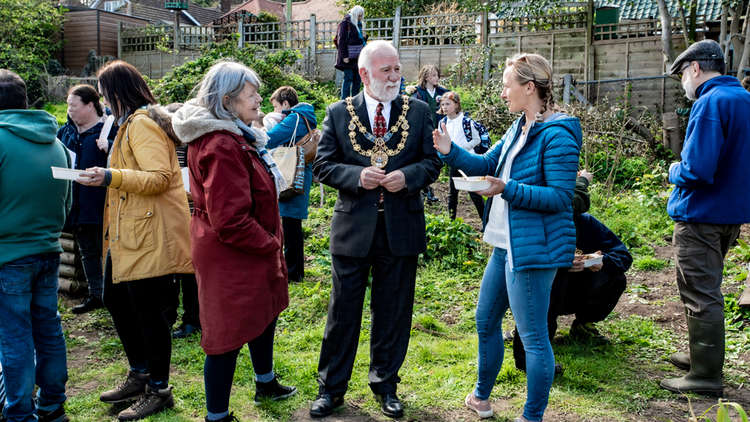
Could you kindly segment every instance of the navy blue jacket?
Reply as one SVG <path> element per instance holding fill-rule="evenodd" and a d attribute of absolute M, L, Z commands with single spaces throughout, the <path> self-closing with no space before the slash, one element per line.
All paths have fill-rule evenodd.
<path fill-rule="evenodd" d="M 107 153 L 100 150 L 96 143 L 103 126 L 102 121 L 80 134 L 74 123 L 69 120 L 56 134 L 65 146 L 76 154 L 75 169 L 84 169 L 95 166 L 102 167 L 107 167 Z M 68 217 L 67 224 L 72 226 L 87 224 L 102 224 L 104 203 L 105 202 L 106 188 L 86 186 L 77 183 L 73 183 L 73 202 L 71 211 Z M 110 148 L 117 133 L 117 126 L 113 125 L 108 136 Z"/>
<path fill-rule="evenodd" d="M 602 223 L 588 213 L 583 213 L 574 217 L 576 231 L 576 247 L 586 254 L 601 251 L 603 256 L 603 266 L 602 270 L 611 273 L 625 273 L 630 267 L 633 261 L 632 257 L 626 247 L 617 236 Z"/>
<path fill-rule="evenodd" d="M 694 223 L 729 224 L 740 224 L 750 222 L 750 196 L 748 186 L 750 179 L 750 93 L 743 89 L 738 80 L 731 76 L 718 76 L 703 83 L 696 91 L 697 99 L 692 107 L 680 162 L 670 167 L 669 180 L 675 187 L 670 196 L 667 207 L 668 214 L 674 221 Z"/>
<path fill-rule="evenodd" d="M 510 229 L 508 257 L 511 271 L 568 267 L 572 265 L 575 249 L 575 228 L 573 222 L 572 198 L 574 193 L 582 135 L 579 119 L 558 114 L 554 119 L 541 123 L 535 123 L 529 130 L 526 142 L 513 161 L 509 179 L 502 194 L 488 199 L 483 220 L 486 226 L 492 200 L 507 200 Z M 500 141 L 484 154 L 478 155 L 467 151 L 453 144 L 449 154 L 440 156 L 449 166 L 461 169 L 471 176 L 482 176 L 491 175 L 499 177 L 509 151 L 520 136 L 525 120 L 523 115 L 513 123 Z"/>
<path fill-rule="evenodd" d="M 313 106 L 307 103 L 299 103 L 291 109 L 282 112 L 287 115 L 283 120 L 268 131 L 269 140 L 266 146 L 269 150 L 289 143 L 296 127 L 295 143 L 308 133 L 304 120 L 298 116 L 304 116 L 310 125 L 311 129 L 316 129 L 317 122 Z M 309 197 L 312 181 L 312 164 L 306 164 L 305 169 L 304 194 L 297 195 L 289 199 L 279 201 L 280 216 L 284 217 L 300 219 L 306 219 L 308 216 L 308 209 Z"/>
<path fill-rule="evenodd" d="M 444 115 L 440 111 L 440 106 L 438 98 L 450 90 L 438 85 L 435 89 L 435 96 L 431 97 L 428 91 L 420 86 L 416 86 L 416 89 L 412 97 L 413 98 L 423 101 L 429 105 L 432 113 L 433 126 L 437 128 L 438 123 Z"/>

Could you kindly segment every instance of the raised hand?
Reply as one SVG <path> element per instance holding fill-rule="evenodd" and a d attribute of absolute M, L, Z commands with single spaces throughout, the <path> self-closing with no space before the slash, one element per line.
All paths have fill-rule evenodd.
<path fill-rule="evenodd" d="M 442 154 L 446 155 L 450 152 L 452 144 L 450 137 L 447 133 L 446 127 L 444 122 L 441 122 L 440 124 L 442 132 L 436 128 L 433 132 L 433 144 L 434 148 Z"/>

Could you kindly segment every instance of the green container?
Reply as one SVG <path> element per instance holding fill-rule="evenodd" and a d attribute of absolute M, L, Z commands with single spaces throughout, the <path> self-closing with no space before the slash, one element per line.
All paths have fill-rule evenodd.
<path fill-rule="evenodd" d="M 596 8 L 594 18 L 595 29 L 594 40 L 603 40 L 616 39 L 617 35 L 612 32 L 616 31 L 619 21 L 619 7 L 605 6 L 605 7 Z M 600 32 L 606 32 L 603 34 Z"/>
<path fill-rule="evenodd" d="M 188 8 L 188 1 L 165 1 L 165 7 L 166 9 L 177 10 L 187 10 Z"/>

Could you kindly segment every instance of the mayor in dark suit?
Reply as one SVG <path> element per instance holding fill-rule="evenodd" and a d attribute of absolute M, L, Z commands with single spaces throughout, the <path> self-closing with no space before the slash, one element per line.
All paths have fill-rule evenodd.
<path fill-rule="evenodd" d="M 362 50 L 359 61 L 359 73 L 365 86 L 365 91 L 329 106 L 313 170 L 319 181 L 339 190 L 331 225 L 330 246 L 332 262 L 332 289 L 319 363 L 319 393 L 310 410 L 311 417 L 324 417 L 343 404 L 355 357 L 360 332 L 363 302 L 371 274 L 371 327 L 369 383 L 385 415 L 396 418 L 403 415 L 402 406 L 396 394 L 398 372 L 407 352 L 411 323 L 418 254 L 426 250 L 424 207 L 420 195 L 421 189 L 437 179 L 441 163 L 432 146 L 431 133 L 433 126 L 429 109 L 425 103 L 399 95 L 401 75 L 398 53 L 389 41 L 374 41 Z"/>

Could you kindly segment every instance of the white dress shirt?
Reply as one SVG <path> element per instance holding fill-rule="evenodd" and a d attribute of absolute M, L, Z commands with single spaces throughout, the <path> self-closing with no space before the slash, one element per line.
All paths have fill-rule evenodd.
<path fill-rule="evenodd" d="M 391 102 L 382 102 L 371 97 L 365 91 L 364 94 L 365 102 L 369 118 L 371 133 L 374 132 L 376 109 L 378 104 L 381 103 L 383 104 L 383 108 L 382 113 L 385 120 L 386 127 L 386 131 L 389 130 L 388 124 L 389 126 L 391 107 Z"/>

